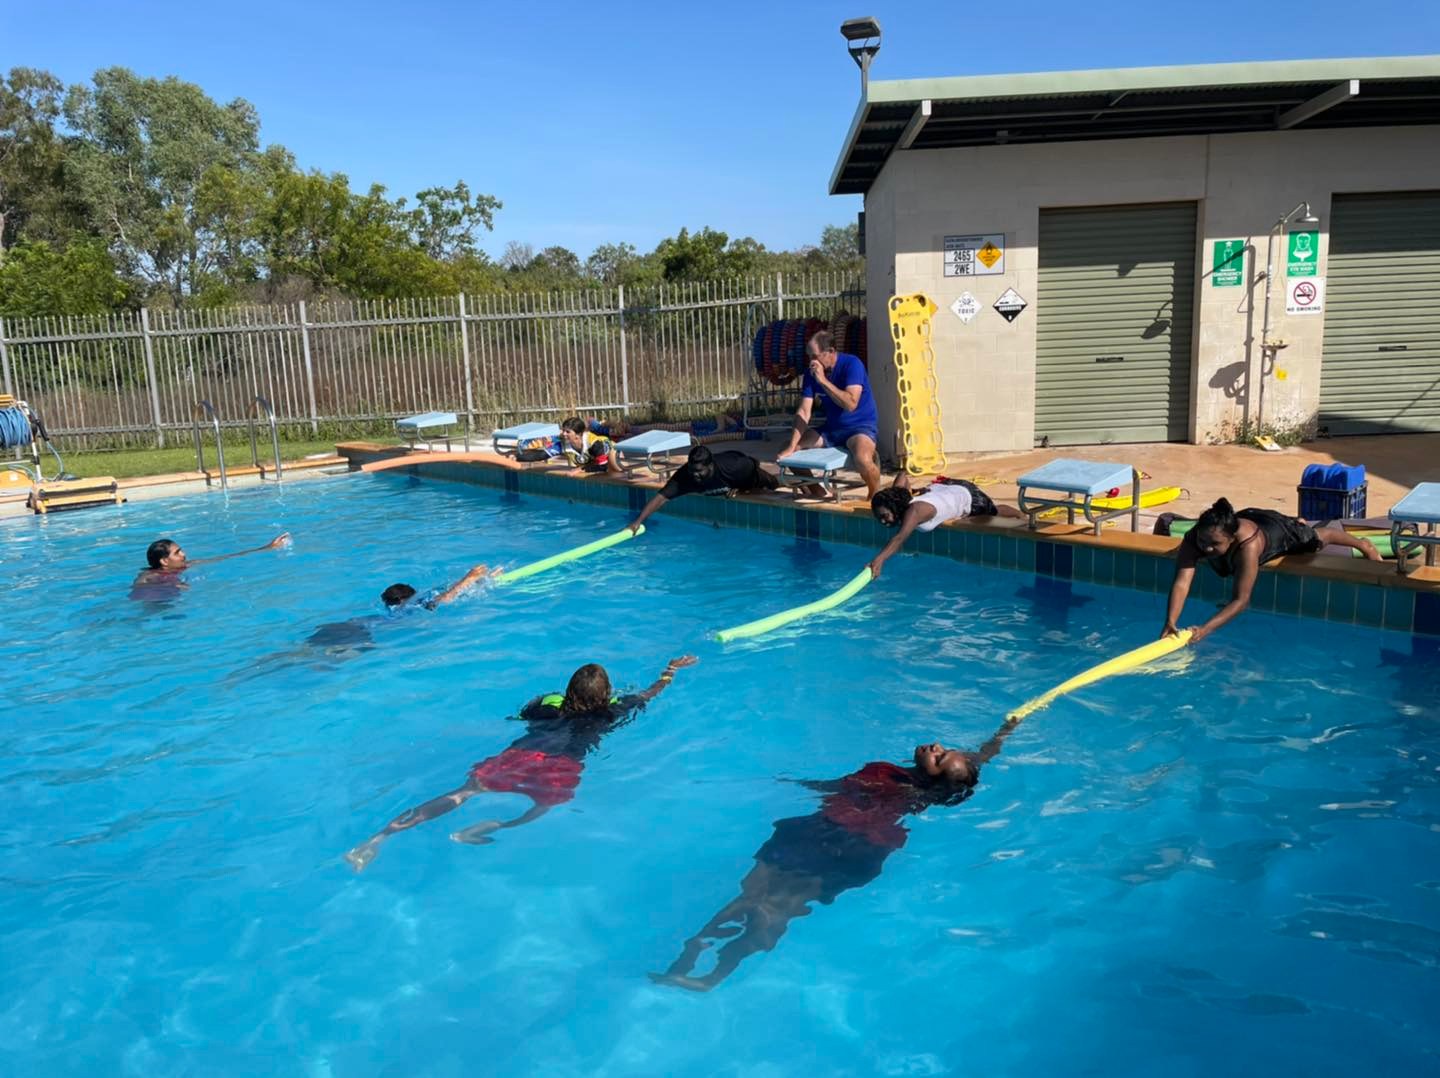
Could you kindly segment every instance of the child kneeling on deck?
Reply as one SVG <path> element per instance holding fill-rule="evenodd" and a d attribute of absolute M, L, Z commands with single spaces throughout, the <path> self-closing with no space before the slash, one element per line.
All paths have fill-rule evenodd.
<path fill-rule="evenodd" d="M 868 565 L 874 578 L 878 578 L 886 561 L 900 550 L 914 531 L 928 532 L 949 521 L 972 517 L 994 517 L 1024 518 L 1017 508 L 996 505 L 981 488 L 966 480 L 938 477 L 918 494 L 912 494 L 910 476 L 902 473 L 889 488 L 876 493 L 871 501 L 872 514 L 886 528 L 899 528 L 899 532 Z"/>

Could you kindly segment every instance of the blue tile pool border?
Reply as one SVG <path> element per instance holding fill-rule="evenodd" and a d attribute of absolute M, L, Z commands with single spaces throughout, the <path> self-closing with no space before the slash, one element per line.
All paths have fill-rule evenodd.
<path fill-rule="evenodd" d="M 1040 576 L 1157 593 L 1168 591 L 1172 573 L 1169 554 L 1098 543 L 1089 537 L 1003 526 L 967 523 L 916 534 L 908 550 L 983 566 L 1016 570 Z M 1252 594 L 1251 607 L 1268 612 L 1440 637 L 1440 587 L 1425 582 L 1389 585 L 1336 579 L 1297 568 L 1264 569 Z M 688 497 L 667 503 L 664 515 L 813 541 L 832 542 L 878 549 L 893 535 L 867 515 L 766 499 Z M 508 493 L 557 498 L 637 513 L 654 492 L 655 487 L 598 478 L 575 478 L 538 469 L 517 470 L 478 463 L 430 461 L 392 471 L 504 490 Z M 1230 584 L 1209 571 L 1197 573 L 1192 596 L 1206 601 L 1227 599 Z M 352 467 L 366 459 L 351 452 Z"/>

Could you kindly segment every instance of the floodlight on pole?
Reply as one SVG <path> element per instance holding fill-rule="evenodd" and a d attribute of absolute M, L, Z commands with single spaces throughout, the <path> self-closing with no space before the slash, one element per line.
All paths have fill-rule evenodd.
<path fill-rule="evenodd" d="M 880 48 L 881 26 L 877 19 L 869 17 L 846 20 L 841 24 L 840 31 L 846 40 L 849 53 L 860 69 L 862 82 L 862 96 L 868 87 L 868 72 L 871 61 Z"/>

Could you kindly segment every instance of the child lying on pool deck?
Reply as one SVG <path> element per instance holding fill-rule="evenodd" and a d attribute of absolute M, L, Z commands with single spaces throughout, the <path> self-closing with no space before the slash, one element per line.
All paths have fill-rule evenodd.
<path fill-rule="evenodd" d="M 877 492 L 871 500 L 872 513 L 881 525 L 888 528 L 899 528 L 899 532 L 869 564 L 873 578 L 878 578 L 885 562 L 900 550 L 915 530 L 929 532 L 949 521 L 972 517 L 994 517 L 1023 518 L 1024 514 L 1010 506 L 997 506 L 982 489 L 969 481 L 939 476 L 918 494 L 912 494 L 910 475 L 903 473 L 887 489 Z"/>
<path fill-rule="evenodd" d="M 677 670 L 697 663 L 695 656 L 673 658 L 655 682 L 641 693 L 614 697 L 607 672 L 597 664 L 588 664 L 575 671 L 564 694 L 546 694 L 527 704 L 518 717 L 527 724 L 526 732 L 500 753 L 474 765 L 463 786 L 403 812 L 376 834 L 344 855 L 358 873 L 372 861 L 384 839 L 454 810 L 474 795 L 485 792 L 518 793 L 530 798 L 533 806 L 514 821 L 484 821 L 450 835 L 457 842 L 480 845 L 494 841 L 488 836 L 497 829 L 517 827 L 539 818 L 551 808 L 570 800 L 579 784 L 585 755 L 597 748 L 603 736 L 628 722 L 671 682 Z"/>

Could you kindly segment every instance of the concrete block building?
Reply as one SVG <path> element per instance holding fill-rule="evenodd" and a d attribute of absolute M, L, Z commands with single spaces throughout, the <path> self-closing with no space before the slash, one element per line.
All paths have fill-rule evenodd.
<path fill-rule="evenodd" d="M 1229 440 L 1243 431 L 1300 429 L 1332 435 L 1440 431 L 1440 56 L 1241 64 L 869 82 L 831 178 L 831 194 L 863 194 L 871 372 L 882 408 L 882 432 L 897 429 L 897 401 L 886 302 L 894 294 L 924 292 L 938 305 L 931 333 L 948 451 L 1006 451 L 1047 445 Z"/>

